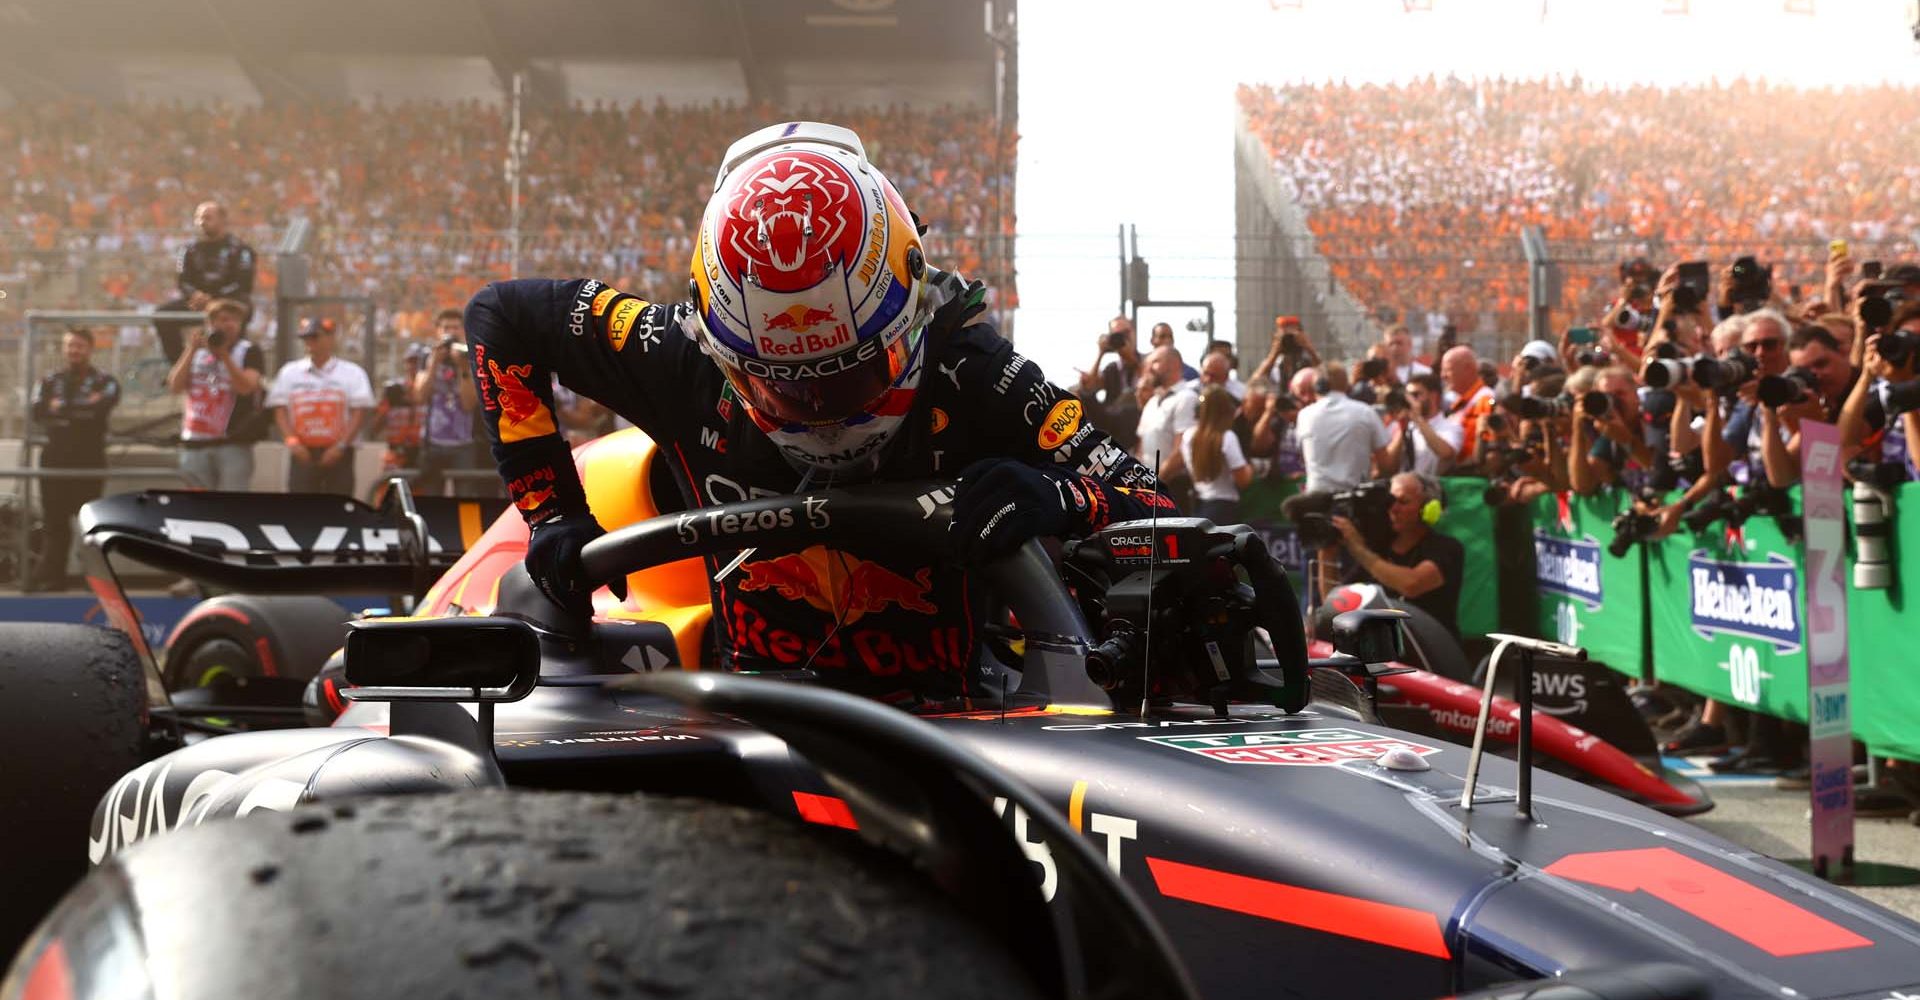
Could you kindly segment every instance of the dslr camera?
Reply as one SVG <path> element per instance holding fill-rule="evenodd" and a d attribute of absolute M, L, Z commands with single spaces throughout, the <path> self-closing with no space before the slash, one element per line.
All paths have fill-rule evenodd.
<path fill-rule="evenodd" d="M 1342 492 L 1301 494 L 1289 512 L 1302 544 L 1313 551 L 1338 544 L 1342 537 L 1331 521 L 1334 516 L 1345 517 L 1357 527 L 1369 547 L 1378 550 L 1385 548 L 1392 536 L 1389 514 L 1393 501 L 1388 480 L 1372 480 Z"/>
<path fill-rule="evenodd" d="M 1730 295 L 1735 305 L 1745 311 L 1763 304 L 1771 297 L 1772 267 L 1760 265 L 1754 256 L 1743 256 L 1736 259 L 1731 270 L 1732 277 Z"/>
<path fill-rule="evenodd" d="M 1764 405 L 1775 408 L 1793 404 L 1817 396 L 1817 381 L 1814 373 L 1803 367 L 1789 367 L 1782 375 L 1760 377 L 1757 388 L 1758 399 Z"/>

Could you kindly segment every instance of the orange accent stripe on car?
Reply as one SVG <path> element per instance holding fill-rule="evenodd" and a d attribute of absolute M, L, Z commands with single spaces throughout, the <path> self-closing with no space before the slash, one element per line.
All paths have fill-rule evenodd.
<path fill-rule="evenodd" d="M 1069 816 L 1070 824 L 1076 832 L 1085 832 L 1082 824 L 1084 800 L 1088 783 L 1084 780 L 1076 780 L 1072 786 L 1069 803 Z"/>
<path fill-rule="evenodd" d="M 1444 959 L 1451 958 L 1437 915 L 1425 911 L 1209 869 L 1149 856 L 1146 860 L 1157 888 L 1164 896 Z"/>
<path fill-rule="evenodd" d="M 792 792 L 795 804 L 802 819 L 812 823 L 857 831 L 858 825 L 845 801 L 839 797 L 799 791 Z"/>
<path fill-rule="evenodd" d="M 481 520 L 479 503 L 463 502 L 458 505 L 458 515 L 463 551 L 471 549 L 485 530 Z"/>

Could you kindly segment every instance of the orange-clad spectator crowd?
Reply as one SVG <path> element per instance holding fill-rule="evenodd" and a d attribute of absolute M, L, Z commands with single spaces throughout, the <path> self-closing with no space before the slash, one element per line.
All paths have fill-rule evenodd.
<path fill-rule="evenodd" d="M 1596 89 L 1577 81 L 1462 81 L 1429 78 L 1401 85 L 1242 86 L 1238 100 L 1248 126 L 1262 141 L 1280 180 L 1305 211 L 1319 250 L 1351 293 L 1370 310 L 1388 309 L 1418 329 L 1451 321 L 1466 331 L 1524 331 L 1528 289 L 1518 237 L 1523 226 L 1538 225 L 1597 265 L 1569 267 L 1557 323 L 1587 323 L 1618 290 L 1611 268 L 1637 254 L 1663 260 L 1702 258 L 1723 264 L 1742 254 L 1756 254 L 1784 285 L 1818 289 L 1830 239 L 1852 240 L 1856 259 L 1874 258 L 1863 246 L 1907 241 L 1920 222 L 1920 121 L 1911 113 L 1920 93 L 1898 86 L 1806 91 L 1752 83 L 1674 88 Z"/>
<path fill-rule="evenodd" d="M 0 269 L 84 273 L 70 304 L 100 307 L 149 305 L 171 297 L 175 258 L 198 201 L 224 201 L 237 232 L 261 253 L 255 297 L 264 303 L 275 289 L 272 251 L 288 221 L 304 215 L 315 227 L 313 288 L 326 294 L 370 294 L 406 331 L 426 335 L 435 309 L 462 304 L 480 283 L 508 275 L 510 216 L 505 121 L 499 107 L 472 104 L 207 106 L 70 102 L 16 104 L 0 115 Z M 605 275 L 636 291 L 666 298 L 680 294 L 692 239 L 721 154 L 732 140 L 769 121 L 801 116 L 846 123 L 862 135 L 869 154 L 931 227 L 931 244 L 943 265 L 983 278 L 1010 304 L 1014 137 L 986 112 L 967 110 L 777 108 L 726 104 L 685 107 L 634 103 L 533 111 L 523 120 L 530 137 L 523 176 L 520 273 Z"/>

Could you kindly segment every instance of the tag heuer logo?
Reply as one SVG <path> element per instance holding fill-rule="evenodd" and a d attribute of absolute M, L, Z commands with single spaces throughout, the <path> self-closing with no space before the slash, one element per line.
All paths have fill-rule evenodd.
<path fill-rule="evenodd" d="M 1314 729 L 1307 730 L 1221 734 L 1140 737 L 1146 741 L 1181 749 L 1228 763 L 1307 766 L 1327 766 L 1353 760 L 1373 760 L 1392 749 L 1405 749 L 1423 756 L 1437 753 L 1438 749 L 1396 737 L 1345 729 Z"/>

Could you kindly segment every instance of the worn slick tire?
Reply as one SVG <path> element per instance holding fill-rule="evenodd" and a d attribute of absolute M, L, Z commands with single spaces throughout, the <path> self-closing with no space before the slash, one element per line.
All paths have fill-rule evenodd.
<path fill-rule="evenodd" d="M 201 603 L 187 613 L 169 638 L 163 669 L 169 691 L 205 686 L 220 672 L 240 677 L 279 676 L 302 680 L 312 677 L 332 653 L 343 645 L 350 613 L 328 598 L 296 595 L 223 595 Z"/>
<path fill-rule="evenodd" d="M 148 956 L 163 956 L 170 995 L 186 1000 L 255 996 L 279 998 L 608 997 L 1003 998 L 1039 996 L 1013 958 L 899 859 L 843 833 L 707 800 L 626 795 L 500 791 L 352 800 L 182 829 L 136 845 L 103 863 L 48 926 L 48 939 L 89 940 L 90 927 L 65 925 L 91 894 L 119 894 L 113 908 L 132 922 Z"/>
<path fill-rule="evenodd" d="M 145 722 L 146 690 L 142 666 L 125 634 L 96 626 L 36 623 L 0 623 L 0 901 L 0 955 L 9 955 L 66 890 L 86 872 L 88 829 L 95 807 L 116 780 L 144 762 L 148 747 Z"/>

